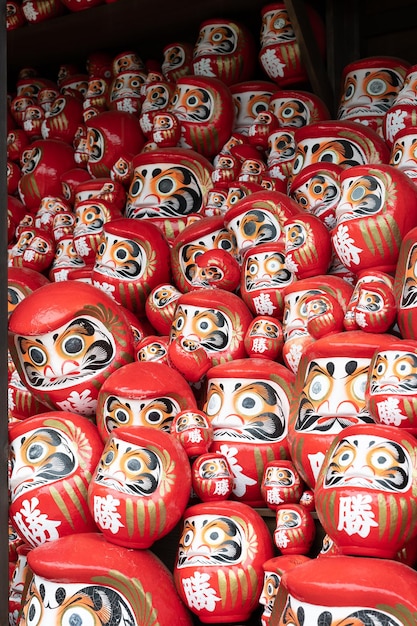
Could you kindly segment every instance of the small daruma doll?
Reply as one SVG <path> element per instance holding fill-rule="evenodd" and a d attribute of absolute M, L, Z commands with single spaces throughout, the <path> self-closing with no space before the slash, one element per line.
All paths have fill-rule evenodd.
<path fill-rule="evenodd" d="M 287 459 L 279 460 L 269 461 L 265 466 L 261 486 L 261 492 L 266 503 L 269 508 L 276 510 L 279 505 L 286 503 L 298 503 L 306 486 L 291 460 Z"/>
<path fill-rule="evenodd" d="M 257 605 L 263 578 L 262 564 L 273 555 L 272 539 L 269 530 L 261 516 L 253 509 L 245 504 L 226 500 L 222 502 L 196 504 L 185 510 L 183 528 L 179 541 L 174 574 L 175 584 L 181 598 L 191 611 L 204 623 L 241 623 L 249 619 Z M 203 585 L 204 593 L 200 592 Z"/>
<path fill-rule="evenodd" d="M 234 481 L 232 472 L 226 457 L 215 452 L 208 452 L 197 457 L 194 461 L 192 467 L 192 487 L 195 494 L 202 502 L 210 502 L 228 499 L 232 492 L 233 484 Z"/>
<path fill-rule="evenodd" d="M 286 503 L 278 506 L 276 510 L 276 527 L 274 533 L 274 541 L 276 546 L 283 555 L 290 554 L 296 554 L 307 555 L 312 547 L 315 535 L 315 523 L 312 514 L 302 505 L 298 503 Z"/>
<path fill-rule="evenodd" d="M 181 519 L 189 500 L 191 489 L 191 472 L 186 453 L 179 442 L 168 433 L 144 426 L 129 426 L 118 428 L 109 436 L 89 486 L 88 495 L 89 508 L 98 528 L 108 541 L 131 548 L 145 549 L 170 532 Z"/>
<path fill-rule="evenodd" d="M 279 361 L 282 353 L 283 341 L 283 337 L 282 326 L 278 319 L 274 317 L 266 315 L 258 315 L 252 321 L 247 331 L 244 342 L 246 351 L 248 356 Z"/>
<path fill-rule="evenodd" d="M 106 380 L 99 393 L 96 417 L 98 429 L 103 441 L 106 441 L 109 435 L 113 430 L 122 426 L 144 426 L 170 432 L 171 424 L 175 416 L 182 410 L 196 408 L 196 400 L 190 387 L 180 373 L 164 363 L 146 361 L 142 362 L 129 363 L 126 367 L 121 367 Z"/>
<path fill-rule="evenodd" d="M 145 307 L 146 316 L 153 328 L 161 335 L 168 335 L 170 331 L 173 318 L 175 313 L 176 302 L 183 293 L 170 283 L 162 283 L 152 289 L 146 300 Z"/>
<path fill-rule="evenodd" d="M 351 555 L 395 559 L 398 552 L 417 535 L 415 499 L 417 450 L 415 437 L 403 429 L 379 424 L 356 424 L 348 427 L 336 435 L 327 453 L 318 477 L 315 492 L 316 511 L 324 530 L 336 544 L 341 553 Z"/>
<path fill-rule="evenodd" d="M 287 10 L 285 3 L 277 2 L 266 5 L 262 10 L 262 23 L 260 35 L 260 41 L 261 47 L 259 55 L 259 60 L 262 67 L 267 76 L 281 87 L 306 83 L 308 79 L 307 71 L 303 64 L 299 47 L 293 25 Z M 319 14 L 308 4 L 306 10 L 306 17 L 312 29 L 313 38 L 319 49 L 319 54 L 324 55 L 325 49 L 325 38 L 324 25 Z"/>
<path fill-rule="evenodd" d="M 394 279 L 392 275 L 378 270 L 369 269 L 359 272 L 354 287 L 348 306 L 345 313 L 343 323 L 345 330 L 367 330 L 375 332 L 384 332 L 390 328 L 396 320 L 397 309 L 394 291 Z"/>
<path fill-rule="evenodd" d="M 64 537 L 54 543 L 38 547 L 31 551 L 29 566 L 33 573 L 23 610 L 22 623 L 29 626 L 35 617 L 38 626 L 49 626 L 60 622 L 70 624 L 117 624 L 121 626 L 146 624 L 151 619 L 160 624 L 168 624 L 174 615 L 177 626 L 192 626 L 192 621 L 187 610 L 179 599 L 170 572 L 158 557 L 148 550 L 133 550 L 108 542 L 101 532 L 81 533 L 74 543 L 74 537 Z"/>
<path fill-rule="evenodd" d="M 391 425 L 405 430 L 415 435 L 417 434 L 417 400 L 416 396 L 417 382 L 417 341 L 409 339 L 402 339 L 394 337 L 376 351 L 370 364 L 369 375 L 365 396 L 367 406 L 376 422 L 387 425 Z"/>
<path fill-rule="evenodd" d="M 93 472 L 102 452 L 103 446 L 95 425 L 85 417 L 65 411 L 53 411 L 36 415 L 11 426 L 9 434 L 10 452 L 10 517 L 15 528 L 21 538 L 32 547 L 55 540 L 66 535 L 95 530 L 95 524 L 88 511 L 87 490 Z"/>
<path fill-rule="evenodd" d="M 64 281 L 45 285 L 27 296 L 15 309 L 9 320 L 9 349 L 16 367 L 25 385 L 39 400 L 52 409 L 68 410 L 88 416 L 95 414 L 99 389 L 110 373 L 134 359 L 133 336 L 128 323 L 120 308 L 107 294 L 89 284 L 76 281 Z"/>
<path fill-rule="evenodd" d="M 296 280 L 295 274 L 286 266 L 285 244 L 282 240 L 268 243 L 260 243 L 250 248 L 244 253 L 242 262 L 240 292 L 242 298 L 254 315 L 268 315 L 274 317 L 278 320 L 282 319 L 284 304 L 284 289 Z"/>
<path fill-rule="evenodd" d="M 210 447 L 210 452 L 218 452 L 226 456 L 234 476 L 234 482 L 232 498 L 257 507 L 265 506 L 261 490 L 264 468 L 270 460 L 288 458 L 288 447 L 287 440 L 288 418 L 294 375 L 283 365 L 265 359 L 249 358 L 247 359 L 236 359 L 231 363 L 224 363 L 211 368 L 207 374 L 205 403 L 203 409 L 206 413 L 213 428 L 213 441 Z"/>
<path fill-rule="evenodd" d="M 193 458 L 208 453 L 213 437 L 213 430 L 205 413 L 198 409 L 185 409 L 176 414 L 172 422 L 170 431 L 172 436 L 176 438 L 181 444 L 185 450 L 189 458 Z"/>

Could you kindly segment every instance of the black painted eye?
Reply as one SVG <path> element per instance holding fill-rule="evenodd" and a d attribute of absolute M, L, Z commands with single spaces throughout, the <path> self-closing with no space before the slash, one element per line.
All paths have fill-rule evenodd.
<path fill-rule="evenodd" d="M 114 458 L 114 452 L 113 450 L 109 450 L 106 454 L 103 460 L 103 461 L 105 465 L 109 465 L 113 462 Z"/>
<path fill-rule="evenodd" d="M 41 442 L 37 442 L 30 445 L 27 451 L 27 456 L 28 460 L 32 462 L 36 462 L 40 460 L 45 455 L 48 450 L 47 446 Z"/>
<path fill-rule="evenodd" d="M 29 356 L 33 363 L 39 366 L 45 365 L 47 361 L 47 352 L 42 349 L 38 347 L 31 347 L 28 352 Z"/>
<path fill-rule="evenodd" d="M 115 412 L 114 416 L 117 421 L 121 424 L 124 424 L 129 422 L 129 414 L 127 410 L 120 408 Z"/>
<path fill-rule="evenodd" d="M 294 161 L 292 169 L 292 173 L 295 174 L 299 173 L 301 170 L 303 166 L 304 162 L 304 157 L 301 155 L 297 155 L 297 156 Z"/>
<path fill-rule="evenodd" d="M 73 335 L 64 341 L 62 345 L 63 352 L 67 355 L 72 356 L 79 354 L 84 350 L 85 344 L 84 340 L 81 336 L 77 335 Z"/>
<path fill-rule="evenodd" d="M 160 411 L 153 409 L 145 413 L 145 421 L 149 423 L 149 424 L 153 426 L 162 422 L 164 418 L 164 414 Z"/>
<path fill-rule="evenodd" d="M 139 178 L 138 178 L 133 181 L 130 189 L 129 194 L 132 197 L 136 197 L 142 192 L 143 188 L 143 181 Z"/>
<path fill-rule="evenodd" d="M 42 614 L 42 607 L 38 598 L 33 596 L 32 598 L 26 612 L 27 620 L 27 626 L 37 626 L 40 622 Z"/>
<path fill-rule="evenodd" d="M 171 193 L 175 187 L 175 183 L 173 179 L 170 177 L 164 177 L 158 181 L 157 188 L 159 192 L 165 195 Z"/>

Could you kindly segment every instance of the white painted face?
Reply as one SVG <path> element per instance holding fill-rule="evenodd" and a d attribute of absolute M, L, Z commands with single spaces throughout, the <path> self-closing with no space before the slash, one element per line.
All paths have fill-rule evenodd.
<path fill-rule="evenodd" d="M 329 459 L 323 484 L 324 489 L 332 489 L 340 487 L 348 487 L 353 489 L 357 487 L 381 491 L 398 493 L 405 492 L 410 488 L 412 477 L 412 461 L 406 449 L 397 442 L 377 436 L 361 435 L 359 430 L 356 434 L 345 437 L 338 443 Z"/>
<path fill-rule="evenodd" d="M 182 347 L 187 351 L 193 350 L 197 346 L 203 347 L 209 355 L 215 356 L 217 352 L 222 352 L 229 348 L 233 337 L 233 326 L 230 317 L 218 309 L 205 307 L 198 307 L 190 305 L 178 305 L 175 314 L 172 324 L 170 336 L 170 343 L 180 336 Z"/>
<path fill-rule="evenodd" d="M 229 378 L 213 378 L 208 381 L 206 404 L 204 408 L 213 428 L 214 441 L 234 441 L 249 444 L 256 444 L 280 441 L 286 436 L 289 410 L 289 400 L 282 388 L 275 381 L 263 379 Z"/>
<path fill-rule="evenodd" d="M 374 422 L 365 406 L 365 392 L 370 361 L 370 358 L 354 358 L 354 350 L 351 357 L 340 357 L 318 358 L 310 361 L 306 370 L 304 384 L 300 399 L 297 419 L 295 427 L 296 431 L 309 432 L 338 433 L 343 428 L 352 423 Z"/>
<path fill-rule="evenodd" d="M 233 130 L 244 135 L 248 135 L 249 130 L 259 113 L 268 110 L 270 98 L 273 92 L 258 91 L 255 89 L 252 91 L 237 93 L 233 94 L 233 98 L 236 114 L 235 122 Z"/>
<path fill-rule="evenodd" d="M 245 258 L 243 269 L 245 277 L 245 289 L 249 292 L 270 288 L 281 289 L 294 281 L 294 276 L 292 272 L 287 269 L 285 262 L 285 254 L 279 251 L 259 252 L 257 253 L 255 248 L 254 253 Z"/>
<path fill-rule="evenodd" d="M 77 469 L 79 465 L 78 452 L 76 442 L 70 439 L 63 431 L 50 427 L 46 427 L 27 432 L 14 440 L 10 443 L 10 464 L 11 470 L 9 482 L 10 495 L 12 503 L 21 495 L 30 491 L 38 490 L 44 485 L 49 484 L 69 478 Z"/>
<path fill-rule="evenodd" d="M 259 603 L 264 607 L 263 613 L 261 618 L 262 624 L 267 624 L 267 621 L 263 622 L 262 618 L 269 620 L 273 609 L 276 595 L 280 584 L 281 578 L 278 573 L 271 571 L 264 571 L 264 579 L 263 588 L 259 599 Z"/>
<path fill-rule="evenodd" d="M 335 211 L 336 221 L 338 225 L 349 220 L 358 219 L 366 219 L 382 212 L 386 201 L 387 191 L 381 180 L 377 176 L 368 175 L 364 176 L 357 176 L 344 179 L 341 185 L 341 196 Z"/>
<path fill-rule="evenodd" d="M 358 141 L 348 138 L 333 136 L 309 137 L 303 140 L 298 140 L 295 158 L 293 163 L 292 174 L 292 178 L 309 165 L 316 163 L 333 163 L 346 167 L 366 164 L 368 159 L 364 151 L 361 147 Z"/>
<path fill-rule="evenodd" d="M 397 394 L 415 396 L 417 389 L 417 353 L 398 350 L 386 350 L 378 353 L 376 357 L 372 368 L 370 380 L 370 395 L 387 394 Z"/>
<path fill-rule="evenodd" d="M 210 567 L 232 566 L 242 563 L 246 559 L 247 545 L 246 534 L 242 526 L 234 519 L 224 516 L 202 514 L 188 517 L 184 520 L 184 526 L 179 542 L 177 565 L 179 569 L 190 566 L 199 567 Z"/>
<path fill-rule="evenodd" d="M 390 159 L 389 164 L 401 170 L 415 182 L 417 182 L 417 133 L 413 132 L 411 128 L 409 130 L 409 134 L 398 137 L 396 139 L 391 150 Z"/>
<path fill-rule="evenodd" d="M 296 39 L 295 33 L 289 18 L 288 13 L 284 6 L 278 8 L 274 8 L 265 12 L 263 16 L 260 37 L 261 48 L 268 46 L 290 42 Z"/>
<path fill-rule="evenodd" d="M 283 238 L 283 232 L 278 217 L 271 212 L 260 208 L 254 208 L 254 209 L 243 212 L 227 222 L 227 227 L 229 231 L 235 239 L 240 259 L 247 250 L 259 244 L 275 242 Z"/>
<path fill-rule="evenodd" d="M 126 217 L 135 218 L 144 218 L 161 217 L 174 218 L 183 217 L 191 213 L 198 213 L 203 206 L 204 194 L 201 182 L 193 171 L 179 160 L 178 162 L 146 163 L 135 168 L 129 189 L 126 204 Z"/>
<path fill-rule="evenodd" d="M 17 352 L 27 384 L 41 391 L 50 392 L 54 390 L 68 388 L 91 379 L 107 368 L 115 357 L 116 345 L 112 334 L 101 321 L 87 315 L 75 319 L 51 331 L 41 335 L 25 336 L 15 335 L 15 343 Z"/>
<path fill-rule="evenodd" d="M 124 396 L 116 391 L 107 394 L 101 401 L 103 405 L 101 410 L 103 426 L 108 433 L 121 426 L 145 426 L 169 432 L 172 421 L 181 408 L 178 402 L 170 396 L 164 396 L 162 389 L 160 395 L 156 394 L 154 398 L 133 398 Z"/>
<path fill-rule="evenodd" d="M 366 607 L 354 605 L 339 606 L 315 605 L 306 602 L 302 602 L 289 594 L 287 601 L 279 622 L 279 626 L 321 626 L 319 625 L 334 626 L 337 624 L 354 624 L 360 626 L 364 626 L 367 624 L 380 624 L 386 626 L 402 626 L 402 623 L 383 610 L 370 607 Z"/>
<path fill-rule="evenodd" d="M 103 281 L 106 276 L 121 282 L 132 281 L 136 283 L 141 279 L 144 280 L 144 275 L 147 264 L 147 255 L 145 250 L 138 240 L 131 239 L 106 232 L 104 232 L 102 236 L 101 242 L 97 250 L 94 271 L 103 276 Z"/>
<path fill-rule="evenodd" d="M 338 114 L 338 119 L 353 119 L 358 116 L 383 116 L 389 109 L 392 105 L 399 91 L 403 84 L 403 78 L 395 69 L 380 67 L 370 68 L 357 69 L 347 74 L 344 83 L 344 92 L 341 98 Z"/>
<path fill-rule="evenodd" d="M 232 23 L 219 23 L 206 25 L 200 29 L 198 38 L 193 51 L 194 60 L 207 55 L 226 56 L 234 53 L 238 44 L 239 34 L 236 26 Z"/>
<path fill-rule="evenodd" d="M 94 583 L 56 583 L 35 574 L 29 589 L 21 620 L 22 626 L 71 626 L 76 624 L 81 626 L 102 626 L 113 623 L 119 626 L 131 626 L 138 623 L 134 612 L 128 600 L 116 590 Z"/>
<path fill-rule="evenodd" d="M 310 295 L 318 294 L 322 293 L 318 290 L 300 290 L 299 292 L 295 291 L 286 295 L 284 301 L 283 324 L 283 330 L 284 340 L 286 341 L 294 337 L 308 334 L 307 330 L 308 310 L 306 300 Z"/>

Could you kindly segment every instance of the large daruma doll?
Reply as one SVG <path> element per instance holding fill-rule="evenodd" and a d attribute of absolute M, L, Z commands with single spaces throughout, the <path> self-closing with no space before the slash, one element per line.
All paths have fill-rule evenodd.
<path fill-rule="evenodd" d="M 190 507 L 185 511 L 182 533 L 179 540 L 176 564 L 174 570 L 174 581 L 181 598 L 188 607 L 204 623 L 240 623 L 249 619 L 257 605 L 263 582 L 262 564 L 273 555 L 273 549 L 271 535 L 265 522 L 258 512 L 245 504 L 227 501 L 208 503 L 200 503 Z"/>
<path fill-rule="evenodd" d="M 90 511 L 99 529 L 108 541 L 131 548 L 144 549 L 148 548 L 157 540 L 169 533 L 180 520 L 188 503 L 191 490 L 191 473 L 187 454 L 178 440 L 166 432 L 144 426 L 128 426 L 115 429 L 108 439 L 89 486 L 88 499 Z"/>
<path fill-rule="evenodd" d="M 170 432 L 172 422 L 178 413 L 183 410 L 196 408 L 196 401 L 193 393 L 188 383 L 179 372 L 162 362 L 143 361 L 127 364 L 116 371 L 106 380 L 99 392 L 96 416 L 97 426 L 100 434 L 105 442 L 112 431 L 120 427 L 142 426 Z"/>
<path fill-rule="evenodd" d="M 383 624 L 387 626 L 411 626 L 415 621 L 416 610 L 415 589 L 417 578 L 415 570 L 401 563 L 385 559 L 378 559 L 367 557 L 353 557 L 341 555 L 334 555 L 311 560 L 285 572 L 282 577 L 280 590 L 276 600 L 276 619 L 272 622 L 277 626 L 282 626 L 299 623 L 296 616 L 304 615 L 304 624 L 311 626 L 322 624 Z"/>
<path fill-rule="evenodd" d="M 173 113 L 180 123 L 181 131 L 179 146 L 185 148 L 191 148 L 210 159 L 214 158 L 219 152 L 232 133 L 235 113 L 231 91 L 220 79 L 215 77 L 191 75 L 182 77 L 177 80 L 175 90 L 167 110 Z"/>
<path fill-rule="evenodd" d="M 288 417 L 294 379 L 294 374 L 283 365 L 262 358 L 235 359 L 232 363 L 224 363 L 211 368 L 207 373 L 207 387 L 204 408 L 213 428 L 213 441 L 210 447 L 210 452 L 217 452 L 226 456 L 232 471 L 234 479 L 232 498 L 254 506 L 263 507 L 264 503 L 261 489 L 264 469 L 269 461 L 288 458 Z"/>
<path fill-rule="evenodd" d="M 290 412 L 288 438 L 291 457 L 297 469 L 307 484 L 313 488 L 328 448 L 337 434 L 350 425 L 364 426 L 375 421 L 366 408 L 365 393 L 370 363 L 375 351 L 386 344 L 389 335 L 359 331 L 348 331 L 322 337 L 307 347 L 300 360 Z"/>
<path fill-rule="evenodd" d="M 46 285 L 29 294 L 15 309 L 9 320 L 9 350 L 20 376 L 27 387 L 39 400 L 52 409 L 67 410 L 89 416 L 95 415 L 98 394 L 102 384 L 113 371 L 134 360 L 133 336 L 129 325 L 119 306 L 106 294 L 94 286 L 76 281 L 65 281 Z"/>
<path fill-rule="evenodd" d="M 11 426 L 9 435 L 10 449 L 10 516 L 14 526 L 20 537 L 32 547 L 48 542 L 54 541 L 61 537 L 78 533 L 94 531 L 96 527 L 88 508 L 87 495 L 88 486 L 93 472 L 102 452 L 103 445 L 95 425 L 85 417 L 64 411 L 52 411 L 33 416 Z"/>
<path fill-rule="evenodd" d="M 192 622 L 187 609 L 179 599 L 169 569 L 149 550 L 133 550 L 110 543 L 101 533 L 91 532 L 80 534 L 75 542 L 73 537 L 64 537 L 56 542 L 31 550 L 29 567 L 33 573 L 23 610 L 22 624 L 29 626 L 36 615 L 38 626 L 49 626 L 56 623 L 79 624 L 85 623 L 96 624 L 142 625 L 150 623 L 168 624 L 174 615 L 177 626 L 191 626 Z"/>
<path fill-rule="evenodd" d="M 355 273 L 367 269 L 375 269 L 385 272 L 395 273 L 401 244 L 404 236 L 417 225 L 417 188 L 407 175 L 391 165 L 377 164 L 351 167 L 340 175 L 341 187 L 341 197 L 335 211 L 336 225 L 331 232 L 334 251 L 342 264 Z"/>
<path fill-rule="evenodd" d="M 417 535 L 415 498 L 416 480 L 417 446 L 414 436 L 400 428 L 378 424 L 356 424 L 348 427 L 336 435 L 327 453 L 317 480 L 315 491 L 316 510 L 323 528 L 343 554 L 395 559 L 399 550 Z"/>

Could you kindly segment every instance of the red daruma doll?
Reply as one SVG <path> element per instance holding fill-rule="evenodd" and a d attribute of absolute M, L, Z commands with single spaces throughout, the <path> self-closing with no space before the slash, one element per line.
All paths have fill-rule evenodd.
<path fill-rule="evenodd" d="M 119 427 L 144 426 L 170 432 L 171 424 L 176 415 L 183 410 L 196 408 L 196 401 L 190 386 L 178 371 L 159 361 L 146 361 L 142 362 L 129 363 L 126 367 L 122 367 L 106 380 L 99 393 L 96 416 L 97 426 L 103 441 L 107 440 L 109 434 Z"/>
<path fill-rule="evenodd" d="M 168 243 L 160 229 L 147 221 L 130 218 L 122 218 L 110 222 L 104 225 L 100 242 L 97 248 L 92 276 L 93 284 L 109 294 L 115 301 L 128 309 L 138 316 L 144 316 L 146 299 L 152 289 L 170 278 L 170 256 Z"/>
<path fill-rule="evenodd" d="M 95 624 L 142 625 L 151 623 L 170 624 L 174 615 L 177 626 L 192 626 L 190 615 L 178 597 L 169 569 L 149 550 L 133 550 L 110 543 L 101 533 L 92 532 L 80 534 L 75 542 L 73 537 L 66 537 L 31 551 L 29 566 L 34 575 L 29 587 L 23 612 L 22 623 L 29 626 L 36 615 L 38 626 L 50 626 L 57 623 L 78 624 L 86 623 Z"/>
<path fill-rule="evenodd" d="M 233 476 L 226 457 L 220 454 L 213 452 L 208 452 L 196 458 L 192 466 L 192 486 L 195 494 L 202 502 L 210 502 L 227 499 L 231 495 L 233 486 Z"/>
<path fill-rule="evenodd" d="M 379 423 L 393 426 L 404 429 L 413 434 L 417 435 L 417 399 L 416 395 L 417 383 L 417 341 L 394 338 L 376 351 L 370 364 L 369 375 L 365 396 L 367 406 L 375 420 Z"/>
<path fill-rule="evenodd" d="M 172 422 L 170 431 L 172 436 L 178 439 L 190 459 L 208 453 L 213 437 L 213 430 L 205 413 L 197 409 L 185 409 L 176 414 Z"/>
<path fill-rule="evenodd" d="M 335 436 L 323 462 L 315 488 L 315 498 L 317 515 L 325 531 L 343 554 L 395 559 L 398 552 L 409 542 L 415 539 L 417 533 L 415 500 L 417 449 L 415 437 L 403 429 L 379 424 L 355 424 L 346 428 Z"/>
<path fill-rule="evenodd" d="M 157 540 L 169 533 L 181 518 L 189 500 L 191 489 L 191 472 L 186 453 L 179 442 L 168 433 L 143 426 L 129 426 L 115 429 L 107 441 L 89 486 L 88 497 L 89 508 L 98 528 L 108 541 L 131 548 L 143 549 L 148 548 Z"/>
<path fill-rule="evenodd" d="M 261 491 L 262 478 L 265 465 L 271 460 L 288 458 L 287 432 L 289 408 L 294 378 L 294 374 L 281 364 L 266 359 L 248 358 L 235 360 L 231 363 L 224 363 L 211 368 L 207 373 L 206 400 L 203 408 L 211 422 L 213 429 L 213 441 L 209 452 L 217 452 L 226 456 L 234 476 L 234 482 L 232 498 L 254 506 L 265 506 Z"/>
<path fill-rule="evenodd" d="M 9 349 L 16 367 L 25 385 L 39 400 L 52 409 L 67 410 L 89 416 L 95 415 L 98 395 L 101 386 L 110 373 L 134 359 L 133 335 L 130 326 L 119 307 L 107 294 L 89 284 L 76 281 L 67 281 L 47 284 L 28 295 L 15 309 L 9 320 Z"/>
<path fill-rule="evenodd" d="M 396 269 L 401 243 L 406 234 L 417 225 L 417 188 L 407 175 L 391 165 L 377 164 L 352 167 L 341 174 L 341 197 L 335 211 L 336 225 L 331 232 L 333 248 L 338 258 L 343 265 L 354 273 L 368 269 L 375 269 L 383 272 L 394 273 Z"/>
<path fill-rule="evenodd" d="M 414 623 L 417 609 L 415 591 L 417 580 L 417 574 L 412 568 L 392 560 L 334 555 L 311 560 L 285 572 L 282 577 L 281 587 L 285 592 L 276 601 L 277 626 L 287 626 L 300 623 L 296 616 L 303 615 L 305 626 L 318 626 L 322 624 L 383 624 L 387 626 L 410 626 Z"/>
<path fill-rule="evenodd" d="M 171 328 L 169 348 L 169 357 L 175 368 L 181 372 L 186 379 L 191 382 L 198 382 L 211 366 L 230 361 L 245 356 L 244 337 L 252 317 L 250 312 L 245 303 L 237 295 L 219 288 L 206 288 L 184 294 L 178 299 L 175 313 Z"/>
<path fill-rule="evenodd" d="M 178 546 L 177 558 L 174 570 L 174 581 L 181 598 L 193 613 L 204 623 L 239 623 L 248 620 L 257 605 L 262 586 L 263 576 L 262 564 L 273 555 L 272 539 L 269 530 L 261 516 L 252 508 L 245 504 L 226 500 L 222 502 L 200 503 L 190 507 L 185 511 L 183 527 Z"/>
<path fill-rule="evenodd" d="M 64 411 L 52 411 L 36 415 L 12 426 L 9 433 L 10 449 L 10 517 L 17 532 L 31 546 L 54 541 L 63 536 L 95 530 L 95 523 L 89 513 L 86 495 L 91 476 L 100 457 L 103 445 L 95 425 L 85 417 Z"/>

